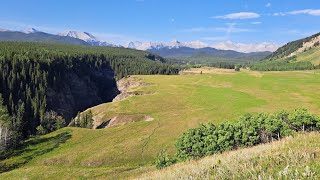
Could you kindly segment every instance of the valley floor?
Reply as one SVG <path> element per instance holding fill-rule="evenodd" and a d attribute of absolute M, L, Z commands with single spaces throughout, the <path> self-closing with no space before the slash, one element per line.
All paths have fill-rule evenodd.
<path fill-rule="evenodd" d="M 91 108 L 96 120 L 103 122 L 107 121 L 117 116 L 136 115 L 143 117 L 148 116 L 152 121 L 137 118 L 134 122 L 110 128 L 94 130 L 75 128 L 65 128 L 42 137 L 29 140 L 26 146 L 17 152 L 14 156 L 0 162 L 0 166 L 12 171 L 0 174 L 0 179 L 42 179 L 46 178 L 55 179 L 107 178 L 111 179 L 136 177 L 145 172 L 156 170 L 152 165 L 155 155 L 165 148 L 171 155 L 175 153 L 174 145 L 177 138 L 187 129 L 196 127 L 201 123 L 211 122 L 216 124 L 227 121 L 232 121 L 247 112 L 275 112 L 283 109 L 290 110 L 303 107 L 309 109 L 312 113 L 320 114 L 320 76 L 319 71 L 273 72 L 254 72 L 244 70 L 240 72 L 231 71 L 226 73 L 209 73 L 205 71 L 217 71 L 209 69 L 204 70 L 201 75 L 198 68 L 188 75 L 175 75 L 169 76 L 163 75 L 133 76 L 148 84 L 148 86 L 138 87 L 130 91 L 149 92 L 144 95 L 130 97 L 121 101 L 104 104 Z M 300 144 L 301 152 L 309 147 L 318 154 L 319 150 L 319 134 L 312 134 L 304 137 L 299 135 L 298 143 L 303 143 L 302 140 L 310 143 L 304 145 Z M 270 157 L 260 168 L 267 167 L 274 160 L 278 162 L 276 157 Z M 284 163 L 275 168 L 274 175 L 285 168 L 288 164 Z M 268 155 L 271 151 L 266 148 L 273 145 L 260 146 Z M 259 150 L 253 150 L 253 155 L 258 162 L 259 156 L 255 156 Z M 199 173 L 207 172 L 206 167 L 200 168 Z M 306 161 L 304 168 L 312 166 Z M 208 171 L 210 176 L 215 174 L 215 171 Z M 158 171 L 151 175 L 158 178 Z M 315 163 L 316 167 L 319 171 L 319 164 Z M 281 152 L 289 153 L 291 151 L 283 151 L 280 148 Z M 170 173 L 170 168 L 163 173 Z M 176 165 L 178 169 L 184 165 Z M 293 142 L 292 139 L 284 142 Z M 315 142 L 316 148 L 311 142 Z M 193 162 L 190 167 L 197 163 Z"/>

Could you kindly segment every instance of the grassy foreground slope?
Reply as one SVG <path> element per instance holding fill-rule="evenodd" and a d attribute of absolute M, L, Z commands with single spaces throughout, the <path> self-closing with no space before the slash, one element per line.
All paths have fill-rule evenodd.
<path fill-rule="evenodd" d="M 320 47 L 315 47 L 317 48 L 314 48 L 305 52 L 303 52 L 299 54 L 298 54 L 296 59 L 298 62 L 302 62 L 305 61 L 310 62 L 314 65 L 320 65 Z"/>
<path fill-rule="evenodd" d="M 300 134 L 293 138 L 292 137 L 284 139 L 280 141 L 244 149 L 237 150 L 211 156 L 202 159 L 198 161 L 193 161 L 180 163 L 162 170 L 156 171 L 142 175 L 139 179 L 271 179 L 316 179 L 320 178 L 320 133 L 311 133 L 309 134 Z"/>
<path fill-rule="evenodd" d="M 138 175 L 153 168 L 149 166 L 153 162 L 155 155 L 163 149 L 167 149 L 172 155 L 175 151 L 174 145 L 177 138 L 187 129 L 196 127 L 201 123 L 209 122 L 220 123 L 228 120 L 232 120 L 247 112 L 272 112 L 284 109 L 291 110 L 302 107 L 309 109 L 313 113 L 320 114 L 320 71 L 280 72 L 240 72 L 211 69 L 197 69 L 190 72 L 196 72 L 196 75 L 166 76 L 162 75 L 136 76 L 150 85 L 135 89 L 139 91 L 154 92 L 153 94 L 131 97 L 122 101 L 104 104 L 91 108 L 95 117 L 105 121 L 117 115 L 135 114 L 139 115 L 144 114 L 152 117 L 154 121 L 143 121 L 132 123 L 117 127 L 105 129 L 95 130 L 72 128 L 65 128 L 40 138 L 30 140 L 29 144 L 14 156 L 1 162 L 6 164 L 7 168 L 21 167 L 12 171 L 0 175 L 0 179 L 14 178 L 12 179 L 23 178 L 35 179 L 44 178 L 84 178 L 88 177 L 99 178 L 121 178 Z M 200 70 L 207 74 L 200 75 Z"/>

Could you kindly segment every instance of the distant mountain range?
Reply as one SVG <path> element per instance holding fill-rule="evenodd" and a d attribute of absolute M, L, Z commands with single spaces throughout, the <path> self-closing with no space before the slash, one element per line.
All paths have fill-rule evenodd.
<path fill-rule="evenodd" d="M 244 43 L 233 43 L 232 41 L 228 41 L 215 44 L 208 44 L 204 42 L 200 41 L 182 42 L 175 40 L 172 41 L 168 43 L 156 42 L 139 42 L 141 41 L 130 42 L 127 47 L 141 50 L 158 49 L 166 48 L 167 49 L 171 49 L 183 47 L 191 48 L 195 49 L 208 48 L 212 48 L 222 50 L 231 50 L 245 53 L 256 52 L 267 52 L 265 51 L 271 52 L 275 51 L 279 47 L 277 44 L 264 42 L 262 43 L 242 44 Z"/>
<path fill-rule="evenodd" d="M 36 30 L 32 28 L 22 32 L 17 31 L 3 30 L 5 29 L 0 30 L 0 41 L 6 41 L 25 42 L 32 42 L 51 43 L 60 43 L 65 44 L 84 45 L 88 45 L 88 43 L 80 39 L 69 37 L 55 35 L 42 32 Z"/>
<path fill-rule="evenodd" d="M 271 51 L 275 51 L 278 46 L 275 44 L 270 43 L 250 44 L 232 43 L 234 42 L 229 41 L 222 43 L 210 45 L 200 41 L 182 42 L 175 40 L 167 43 L 157 42 L 141 42 L 139 41 L 131 42 L 124 46 L 117 45 L 100 40 L 91 34 L 87 32 L 68 31 L 60 33 L 56 35 L 42 32 L 34 28 L 30 28 L 22 31 L 9 31 L 11 30 L 0 29 L 0 41 L 19 41 L 53 43 L 58 43 L 93 46 L 100 46 L 121 47 L 149 51 L 160 55 L 164 57 L 186 57 L 199 56 L 214 57 L 230 59 L 244 59 L 254 57 L 253 59 L 259 59 L 271 54 Z"/>

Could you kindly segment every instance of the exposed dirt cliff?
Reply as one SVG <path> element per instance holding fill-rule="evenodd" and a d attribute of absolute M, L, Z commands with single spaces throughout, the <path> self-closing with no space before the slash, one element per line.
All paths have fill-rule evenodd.
<path fill-rule="evenodd" d="M 94 114 L 94 116 L 93 129 L 108 128 L 126 124 L 134 122 L 143 121 L 151 121 L 154 119 L 150 116 L 145 114 L 116 114 L 109 119 L 102 119 L 104 118 L 104 114 L 103 112 L 100 114 Z M 119 90 L 120 94 L 119 94 L 111 101 L 114 102 L 120 101 L 132 96 L 144 95 L 149 94 L 153 94 L 153 92 L 149 92 L 137 90 L 137 88 L 149 85 L 142 80 L 136 77 L 131 77 L 120 79 L 122 80 L 117 81 L 117 89 Z"/>
<path fill-rule="evenodd" d="M 112 101 L 114 97 L 116 97 L 119 92 L 117 88 L 116 81 L 114 77 L 114 72 L 110 69 L 103 69 L 98 71 L 93 71 L 87 74 L 80 76 L 75 73 L 71 72 L 67 73 L 63 82 L 62 87 L 59 91 L 55 90 L 51 87 L 48 88 L 47 95 L 47 104 L 48 108 L 60 114 L 69 122 L 77 113 L 82 111 L 90 107 L 103 103 Z"/>

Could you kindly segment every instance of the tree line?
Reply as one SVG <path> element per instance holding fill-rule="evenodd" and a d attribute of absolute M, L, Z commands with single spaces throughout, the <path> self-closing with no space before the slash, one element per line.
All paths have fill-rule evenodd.
<path fill-rule="evenodd" d="M 281 60 L 277 60 L 269 61 L 266 60 L 255 63 L 253 63 L 250 65 L 249 66 L 251 70 L 262 71 L 283 71 L 302 70 L 307 70 L 318 69 L 320 66 L 316 66 L 312 64 L 312 63 L 308 61 L 300 62 L 296 62 L 296 57 L 294 56 L 292 57 Z"/>
<path fill-rule="evenodd" d="M 4 114 L 0 120 L 1 136 L 1 142 L 4 137 L 9 137 L 9 133 L 20 136 L 16 140 L 20 140 L 36 134 L 44 134 L 52 131 L 65 125 L 63 118 L 48 109 L 47 94 L 49 88 L 59 92 L 63 91 L 62 85 L 68 73 L 72 72 L 82 77 L 90 72 L 105 69 L 111 69 L 114 73 L 116 79 L 135 74 L 177 74 L 179 71 L 179 67 L 162 63 L 160 58 L 156 55 L 151 54 L 147 52 L 122 48 L 102 47 L 94 47 L 67 45 L 51 44 L 28 43 L 6 42 L 0 42 L 0 81 L 1 107 Z M 5 131 L 7 136 L 2 136 Z"/>

